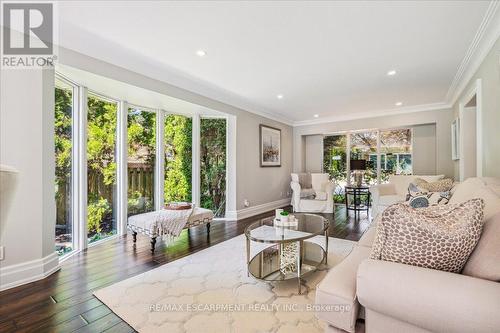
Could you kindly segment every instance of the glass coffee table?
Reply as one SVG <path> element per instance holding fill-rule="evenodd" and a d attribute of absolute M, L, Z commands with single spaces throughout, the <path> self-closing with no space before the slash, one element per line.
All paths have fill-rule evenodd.
<path fill-rule="evenodd" d="M 298 292 L 301 293 L 301 278 L 306 274 L 315 271 L 322 263 L 327 264 L 328 252 L 328 233 L 329 221 L 325 218 L 318 215 L 302 213 L 295 214 L 297 221 L 296 225 L 286 226 L 275 226 L 273 217 L 262 219 L 251 224 L 245 229 L 248 273 L 254 277 L 266 281 L 283 281 L 297 278 L 298 284 Z M 250 259 L 250 251 L 251 241 L 262 243 L 270 244 Z M 310 240 L 319 235 L 325 235 L 324 247 Z"/>

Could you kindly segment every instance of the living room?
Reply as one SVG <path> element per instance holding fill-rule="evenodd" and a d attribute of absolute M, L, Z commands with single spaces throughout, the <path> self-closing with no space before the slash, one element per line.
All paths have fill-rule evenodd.
<path fill-rule="evenodd" d="M 500 325 L 500 137 L 500 5 L 499 1 L 186 1 L 44 1 L 38 2 L 2 1 L 2 34 L 0 116 L 0 332 L 14 332 L 434 332 L 498 332 Z"/>

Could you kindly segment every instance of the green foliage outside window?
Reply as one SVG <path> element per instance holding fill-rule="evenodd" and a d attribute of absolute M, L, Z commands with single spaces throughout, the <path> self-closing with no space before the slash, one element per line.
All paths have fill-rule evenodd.
<path fill-rule="evenodd" d="M 56 240 L 56 252 L 60 255 L 70 252 L 72 248 L 71 242 L 72 238 L 71 201 L 71 169 L 72 147 L 72 92 L 70 89 L 56 88 L 55 93 L 54 133 L 55 153 L 55 190 L 56 212 L 56 230 L 55 234 Z"/>
<path fill-rule="evenodd" d="M 221 217 L 225 216 L 226 182 L 226 119 L 201 119 L 200 128 L 200 133 L 201 139 L 200 146 L 201 192 L 201 207 L 213 210 L 215 217 Z"/>
<path fill-rule="evenodd" d="M 168 115 L 165 120 L 164 142 L 165 146 L 165 170 L 164 197 L 165 203 L 176 201 L 182 201 L 191 202 L 192 154 L 192 119 L 181 115 Z"/>
<path fill-rule="evenodd" d="M 88 198 L 87 217 L 87 221 L 89 242 L 93 242 L 116 233 L 116 220 L 113 211 L 116 186 L 116 172 L 117 168 L 116 161 L 117 105 L 116 103 L 105 101 L 94 96 L 88 96 L 87 139 Z"/>

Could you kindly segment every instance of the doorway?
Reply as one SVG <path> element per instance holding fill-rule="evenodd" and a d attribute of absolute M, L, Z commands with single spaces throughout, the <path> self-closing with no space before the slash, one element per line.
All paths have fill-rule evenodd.
<path fill-rule="evenodd" d="M 460 104 L 459 114 L 460 122 L 460 143 L 459 178 L 461 182 L 468 178 L 475 177 L 480 177 L 482 173 L 481 134 L 481 117 L 480 94 L 481 83 L 479 79 Z"/>

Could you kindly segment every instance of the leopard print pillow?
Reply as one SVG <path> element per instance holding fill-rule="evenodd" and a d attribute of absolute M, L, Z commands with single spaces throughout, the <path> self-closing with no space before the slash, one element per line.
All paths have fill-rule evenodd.
<path fill-rule="evenodd" d="M 462 269 L 476 245 L 482 232 L 484 203 L 483 199 L 471 199 L 471 200 L 458 204 L 432 206 L 427 208 L 415 209 L 405 204 L 399 203 L 385 209 L 377 226 L 377 233 L 372 249 L 371 258 L 427 268 L 459 273 Z"/>
<path fill-rule="evenodd" d="M 449 178 L 433 182 L 428 182 L 425 180 L 420 178 L 416 178 L 415 180 L 415 184 L 420 188 L 426 190 L 426 192 L 446 192 L 450 191 L 453 187 L 453 180 Z"/>

